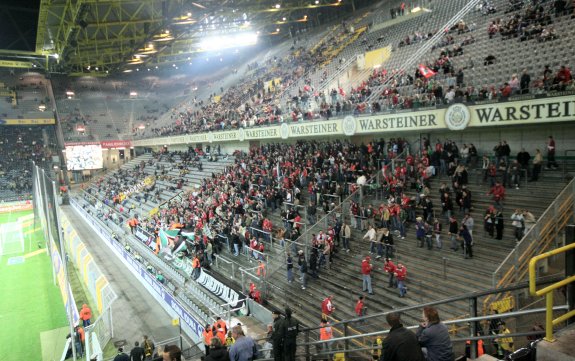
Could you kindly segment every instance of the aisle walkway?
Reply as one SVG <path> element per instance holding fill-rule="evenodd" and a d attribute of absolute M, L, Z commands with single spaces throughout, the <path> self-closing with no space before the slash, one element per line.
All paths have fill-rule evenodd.
<path fill-rule="evenodd" d="M 100 245 L 103 241 L 71 206 L 61 206 L 62 210 L 66 215 L 91 253 L 99 267 L 106 276 L 118 296 L 112 307 L 114 330 L 113 342 L 125 340 L 128 351 L 133 346 L 135 341 L 141 341 L 143 335 L 148 335 L 157 342 L 179 336 L 179 329 L 171 325 L 171 317 L 165 312 L 154 298 L 150 296 L 133 274 L 127 270 L 114 253 L 105 245 Z M 184 341 L 184 348 L 189 347 L 189 342 Z"/>

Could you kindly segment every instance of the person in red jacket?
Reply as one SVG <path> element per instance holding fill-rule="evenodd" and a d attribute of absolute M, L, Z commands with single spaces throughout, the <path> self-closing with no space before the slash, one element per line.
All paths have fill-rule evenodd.
<path fill-rule="evenodd" d="M 366 292 L 366 291 L 371 295 L 373 295 L 372 285 L 371 284 L 371 275 L 372 267 L 371 260 L 370 256 L 366 256 L 363 261 L 362 259 L 361 269 L 363 281 L 363 291 Z"/>
<path fill-rule="evenodd" d="M 505 197 L 505 187 L 500 183 L 502 182 L 497 181 L 495 185 L 490 190 L 487 194 L 492 194 L 495 202 L 498 206 L 501 206 L 501 201 L 503 201 Z"/>
<path fill-rule="evenodd" d="M 332 303 L 332 298 L 334 297 L 330 295 L 323 300 L 321 305 L 322 313 L 322 320 L 327 321 L 328 316 L 332 314 L 335 309 L 335 308 Z"/>
<path fill-rule="evenodd" d="M 389 282 L 388 287 L 392 288 L 390 287 L 396 288 L 397 284 L 395 278 L 396 266 L 392 261 L 390 258 L 387 258 L 384 264 L 384 270 L 389 276 Z"/>
<path fill-rule="evenodd" d="M 363 296 L 359 296 L 358 300 L 356 303 L 355 308 L 355 312 L 358 317 L 360 317 L 364 315 L 364 298 Z"/>
<path fill-rule="evenodd" d="M 395 276 L 397 280 L 397 285 L 399 289 L 400 293 L 400 297 L 404 297 L 407 292 L 407 289 L 405 285 L 405 281 L 407 276 L 407 270 L 405 266 L 401 263 L 398 263 L 395 273 Z"/>
<path fill-rule="evenodd" d="M 83 326 L 84 328 L 90 325 L 91 318 L 92 314 L 91 310 L 88 306 L 87 304 L 83 304 L 80 312 L 79 315 L 83 322 Z"/>

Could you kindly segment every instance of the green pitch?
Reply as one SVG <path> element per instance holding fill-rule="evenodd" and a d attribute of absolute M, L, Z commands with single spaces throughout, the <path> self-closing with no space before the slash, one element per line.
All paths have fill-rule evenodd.
<path fill-rule="evenodd" d="M 25 249 L 24 253 L 0 256 L 0 325 L 0 354 L 4 360 L 20 360 L 41 361 L 46 353 L 56 355 L 60 358 L 65 339 L 61 340 L 64 326 L 68 326 L 64 306 L 59 289 L 53 282 L 51 260 L 45 249 L 43 233 L 39 228 L 34 229 L 33 220 L 24 222 L 22 231 L 25 243 Z M 32 210 L 9 214 L 0 214 L 0 223 L 15 222 L 21 217 L 31 214 Z M 9 258 L 24 256 L 23 262 L 8 265 Z M 52 330 L 59 329 L 59 333 Z M 54 335 L 58 335 L 56 340 Z"/>

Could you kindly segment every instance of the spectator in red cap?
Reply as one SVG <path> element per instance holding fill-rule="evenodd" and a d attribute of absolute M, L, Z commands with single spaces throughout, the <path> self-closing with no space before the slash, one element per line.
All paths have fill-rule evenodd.
<path fill-rule="evenodd" d="M 361 269 L 363 280 L 363 291 L 366 292 L 366 291 L 371 295 L 373 295 L 373 292 L 371 282 L 371 275 L 372 267 L 371 260 L 370 256 L 366 256 L 364 260 L 362 260 L 362 264 Z"/>

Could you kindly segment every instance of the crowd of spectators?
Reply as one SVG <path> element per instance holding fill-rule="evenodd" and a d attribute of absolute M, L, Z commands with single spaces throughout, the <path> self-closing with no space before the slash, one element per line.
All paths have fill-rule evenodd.
<path fill-rule="evenodd" d="M 221 87 L 219 96 L 214 93 L 206 101 L 196 99 L 185 109 L 173 109 L 171 115 L 172 125 L 159 128 L 152 127 L 151 134 L 160 136 L 205 131 L 244 128 L 250 126 L 271 124 L 286 121 L 288 117 L 297 118 L 305 113 L 305 99 L 310 95 L 306 89 L 300 90 L 297 96 L 293 97 L 294 107 L 292 114 L 286 112 L 279 103 L 279 99 L 292 84 L 318 66 L 329 61 L 333 55 L 333 49 L 340 46 L 351 29 L 344 22 L 335 32 L 310 49 L 293 46 L 288 54 L 284 57 L 274 56 L 266 60 L 249 64 L 249 70 L 242 82 L 225 90 Z"/>
<path fill-rule="evenodd" d="M 32 177 L 32 160 L 41 167 L 50 166 L 53 153 L 53 144 L 43 144 L 42 130 L 42 126 L 29 126 L 31 127 L 6 125 L 1 127 L 2 131 L 0 142 L 0 188 L 2 188 L 2 199 L 7 200 L 30 199 L 32 190 L 31 175 Z"/>

